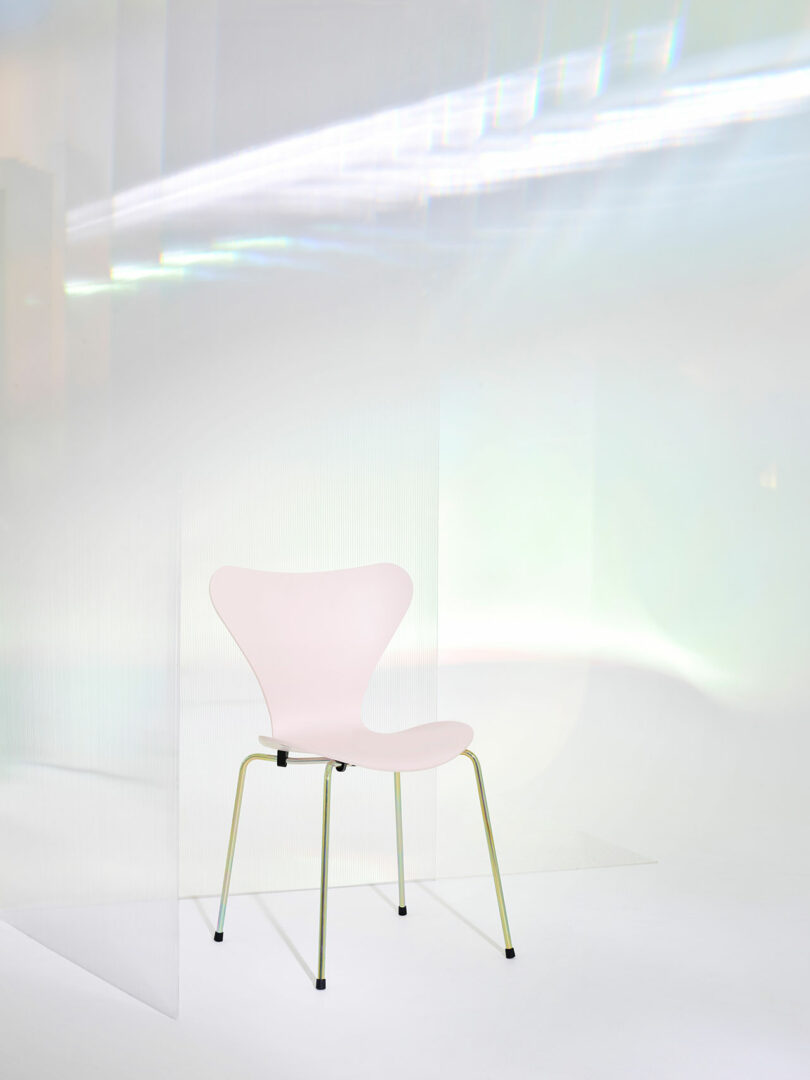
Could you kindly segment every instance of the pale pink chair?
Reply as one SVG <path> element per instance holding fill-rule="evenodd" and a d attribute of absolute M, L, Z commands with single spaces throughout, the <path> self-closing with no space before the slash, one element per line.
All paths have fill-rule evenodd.
<path fill-rule="evenodd" d="M 463 754 L 471 760 L 474 768 L 508 959 L 514 957 L 480 764 L 468 747 L 474 734 L 468 724 L 437 721 L 389 734 L 370 731 L 361 720 L 361 706 L 371 675 L 410 604 L 414 585 L 405 570 L 393 564 L 379 564 L 344 570 L 307 573 L 281 573 L 222 566 L 212 576 L 209 589 L 213 605 L 241 649 L 258 680 L 270 715 L 272 736 L 259 736 L 259 742 L 277 752 L 249 754 L 240 767 L 215 941 L 223 941 L 224 924 L 246 769 L 254 759 L 278 764 L 325 764 L 321 863 L 319 949 L 316 989 L 325 989 L 325 939 L 331 782 L 333 768 L 342 773 L 350 765 L 394 773 L 400 916 L 406 914 L 404 883 L 400 772 L 430 769 Z"/>

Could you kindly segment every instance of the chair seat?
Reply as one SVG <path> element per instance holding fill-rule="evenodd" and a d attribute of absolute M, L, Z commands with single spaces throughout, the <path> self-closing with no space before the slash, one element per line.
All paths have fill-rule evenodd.
<path fill-rule="evenodd" d="M 469 725 L 459 722 L 444 721 L 430 723 L 392 733 L 378 733 L 359 725 L 338 731 L 306 732 L 292 746 L 268 736 L 259 736 L 259 742 L 266 747 L 323 756 L 338 761 L 379 771 L 402 772 L 429 769 L 450 761 L 468 747 L 473 737 L 473 730 Z"/>

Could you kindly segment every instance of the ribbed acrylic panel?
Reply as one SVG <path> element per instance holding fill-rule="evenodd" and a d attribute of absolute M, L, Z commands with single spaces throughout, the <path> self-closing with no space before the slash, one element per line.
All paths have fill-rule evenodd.
<path fill-rule="evenodd" d="M 399 30 L 410 23 L 405 7 L 391 7 L 382 18 L 359 5 L 238 4 L 176 5 L 170 15 L 166 155 L 190 199 L 194 194 L 192 167 L 215 160 L 219 171 L 192 214 L 178 201 L 164 231 L 164 264 L 187 257 L 183 282 L 164 293 L 164 343 L 184 406 L 181 659 L 181 892 L 214 895 L 221 883 L 237 770 L 271 728 L 258 684 L 208 599 L 208 578 L 222 564 L 281 571 L 329 570 L 387 561 L 403 566 L 415 582 L 412 604 L 374 676 L 364 704 L 364 721 L 377 730 L 394 730 L 436 718 L 438 372 L 422 341 L 429 304 L 424 210 L 393 220 L 372 192 L 348 217 L 342 210 L 339 136 L 323 176 L 294 183 L 293 200 L 273 198 L 272 188 L 232 198 L 245 166 L 229 155 L 249 147 L 288 160 L 281 140 L 289 134 L 316 143 L 323 129 L 364 115 L 407 93 L 407 83 L 431 86 L 430 60 L 415 49 L 409 65 L 379 68 L 380 55 L 393 55 Z M 255 764 L 248 774 L 231 888 L 236 892 L 313 887 L 318 883 L 322 771 Z M 393 777 L 353 768 L 333 780 L 331 885 L 396 879 Z M 403 778 L 406 859 L 408 876 L 431 877 L 435 874 L 435 773 Z M 413 21 L 419 39 L 430 39 L 424 12 Z M 289 151 L 293 178 L 299 158 L 294 144 Z"/>
<path fill-rule="evenodd" d="M 0 725 L 0 902 L 5 918 L 30 936 L 167 1014 L 177 1012 L 177 662 L 179 515 L 174 400 L 163 397 L 159 294 L 76 288 L 75 281 L 109 279 L 117 245 L 109 225 L 79 246 L 66 239 L 65 212 L 160 168 L 165 14 L 158 5 L 86 5 L 79 12 L 58 4 L 22 17 L 3 42 L 0 141 L 0 402 L 2 443 L 0 565 L 2 699 Z M 155 224 L 141 234 L 140 243 L 155 248 Z"/>
<path fill-rule="evenodd" d="M 392 561 L 406 568 L 415 582 L 414 600 L 372 681 L 365 705 L 365 723 L 381 731 L 435 719 L 436 547 L 438 384 L 422 358 L 418 324 L 407 319 L 402 298 L 419 285 L 379 265 L 373 235 L 370 259 L 326 256 L 321 274 L 276 268 L 254 270 L 247 281 L 192 285 L 178 302 L 174 332 L 194 341 L 187 355 L 194 368 L 195 412 L 199 421 L 185 465 L 182 553 L 182 891 L 204 895 L 218 891 L 238 763 L 271 728 L 257 682 L 210 604 L 207 579 L 223 564 L 274 570 L 321 570 Z M 320 811 L 320 771 L 255 766 L 248 780 L 234 878 L 235 890 L 298 888 L 316 884 Z M 336 777 L 331 879 L 336 884 L 396 877 L 392 779 L 357 769 Z M 435 777 L 430 772 L 405 779 L 411 873 L 433 876 Z M 368 315 L 385 308 L 386 320 Z"/>

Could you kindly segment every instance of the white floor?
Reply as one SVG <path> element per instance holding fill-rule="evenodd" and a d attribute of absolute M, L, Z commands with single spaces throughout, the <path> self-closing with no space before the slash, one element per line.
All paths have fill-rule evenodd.
<path fill-rule="evenodd" d="M 765 873 L 713 864 L 673 867 L 665 864 L 511 876 L 504 881 L 518 958 L 504 959 L 491 881 L 481 878 L 408 885 L 408 917 L 396 916 L 394 886 L 333 889 L 330 893 L 327 991 L 312 988 L 318 896 L 316 891 L 233 897 L 223 944 L 211 941 L 214 899 L 181 903 L 181 1016 L 174 1022 L 108 986 L 5 925 L 0 925 L 0 1073 L 4 1080 L 129 1080 L 347 1078 L 541 1078 L 547 1080 L 806 1080 L 810 1073 L 810 912 L 807 880 L 787 871 Z"/>

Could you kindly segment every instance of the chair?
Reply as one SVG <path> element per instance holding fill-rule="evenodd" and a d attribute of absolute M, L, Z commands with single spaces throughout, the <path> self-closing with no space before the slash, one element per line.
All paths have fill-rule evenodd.
<path fill-rule="evenodd" d="M 333 770 L 344 772 L 348 765 L 393 772 L 400 916 L 406 915 L 400 773 L 433 768 L 464 754 L 473 764 L 503 931 L 506 958 L 514 957 L 480 763 L 468 748 L 474 733 L 468 725 L 456 722 L 433 722 L 390 734 L 373 732 L 361 722 L 361 704 L 372 673 L 410 604 L 414 585 L 405 570 L 393 564 L 378 564 L 351 569 L 308 573 L 278 573 L 226 566 L 216 570 L 210 581 L 210 594 L 214 607 L 243 652 L 259 682 L 271 717 L 272 736 L 259 736 L 259 742 L 276 753 L 253 753 L 243 760 L 239 772 L 215 941 L 223 941 L 225 917 L 246 771 L 253 760 L 275 762 L 277 766 L 323 764 L 324 770 L 317 989 L 325 989 L 325 950 L 331 785 Z"/>

